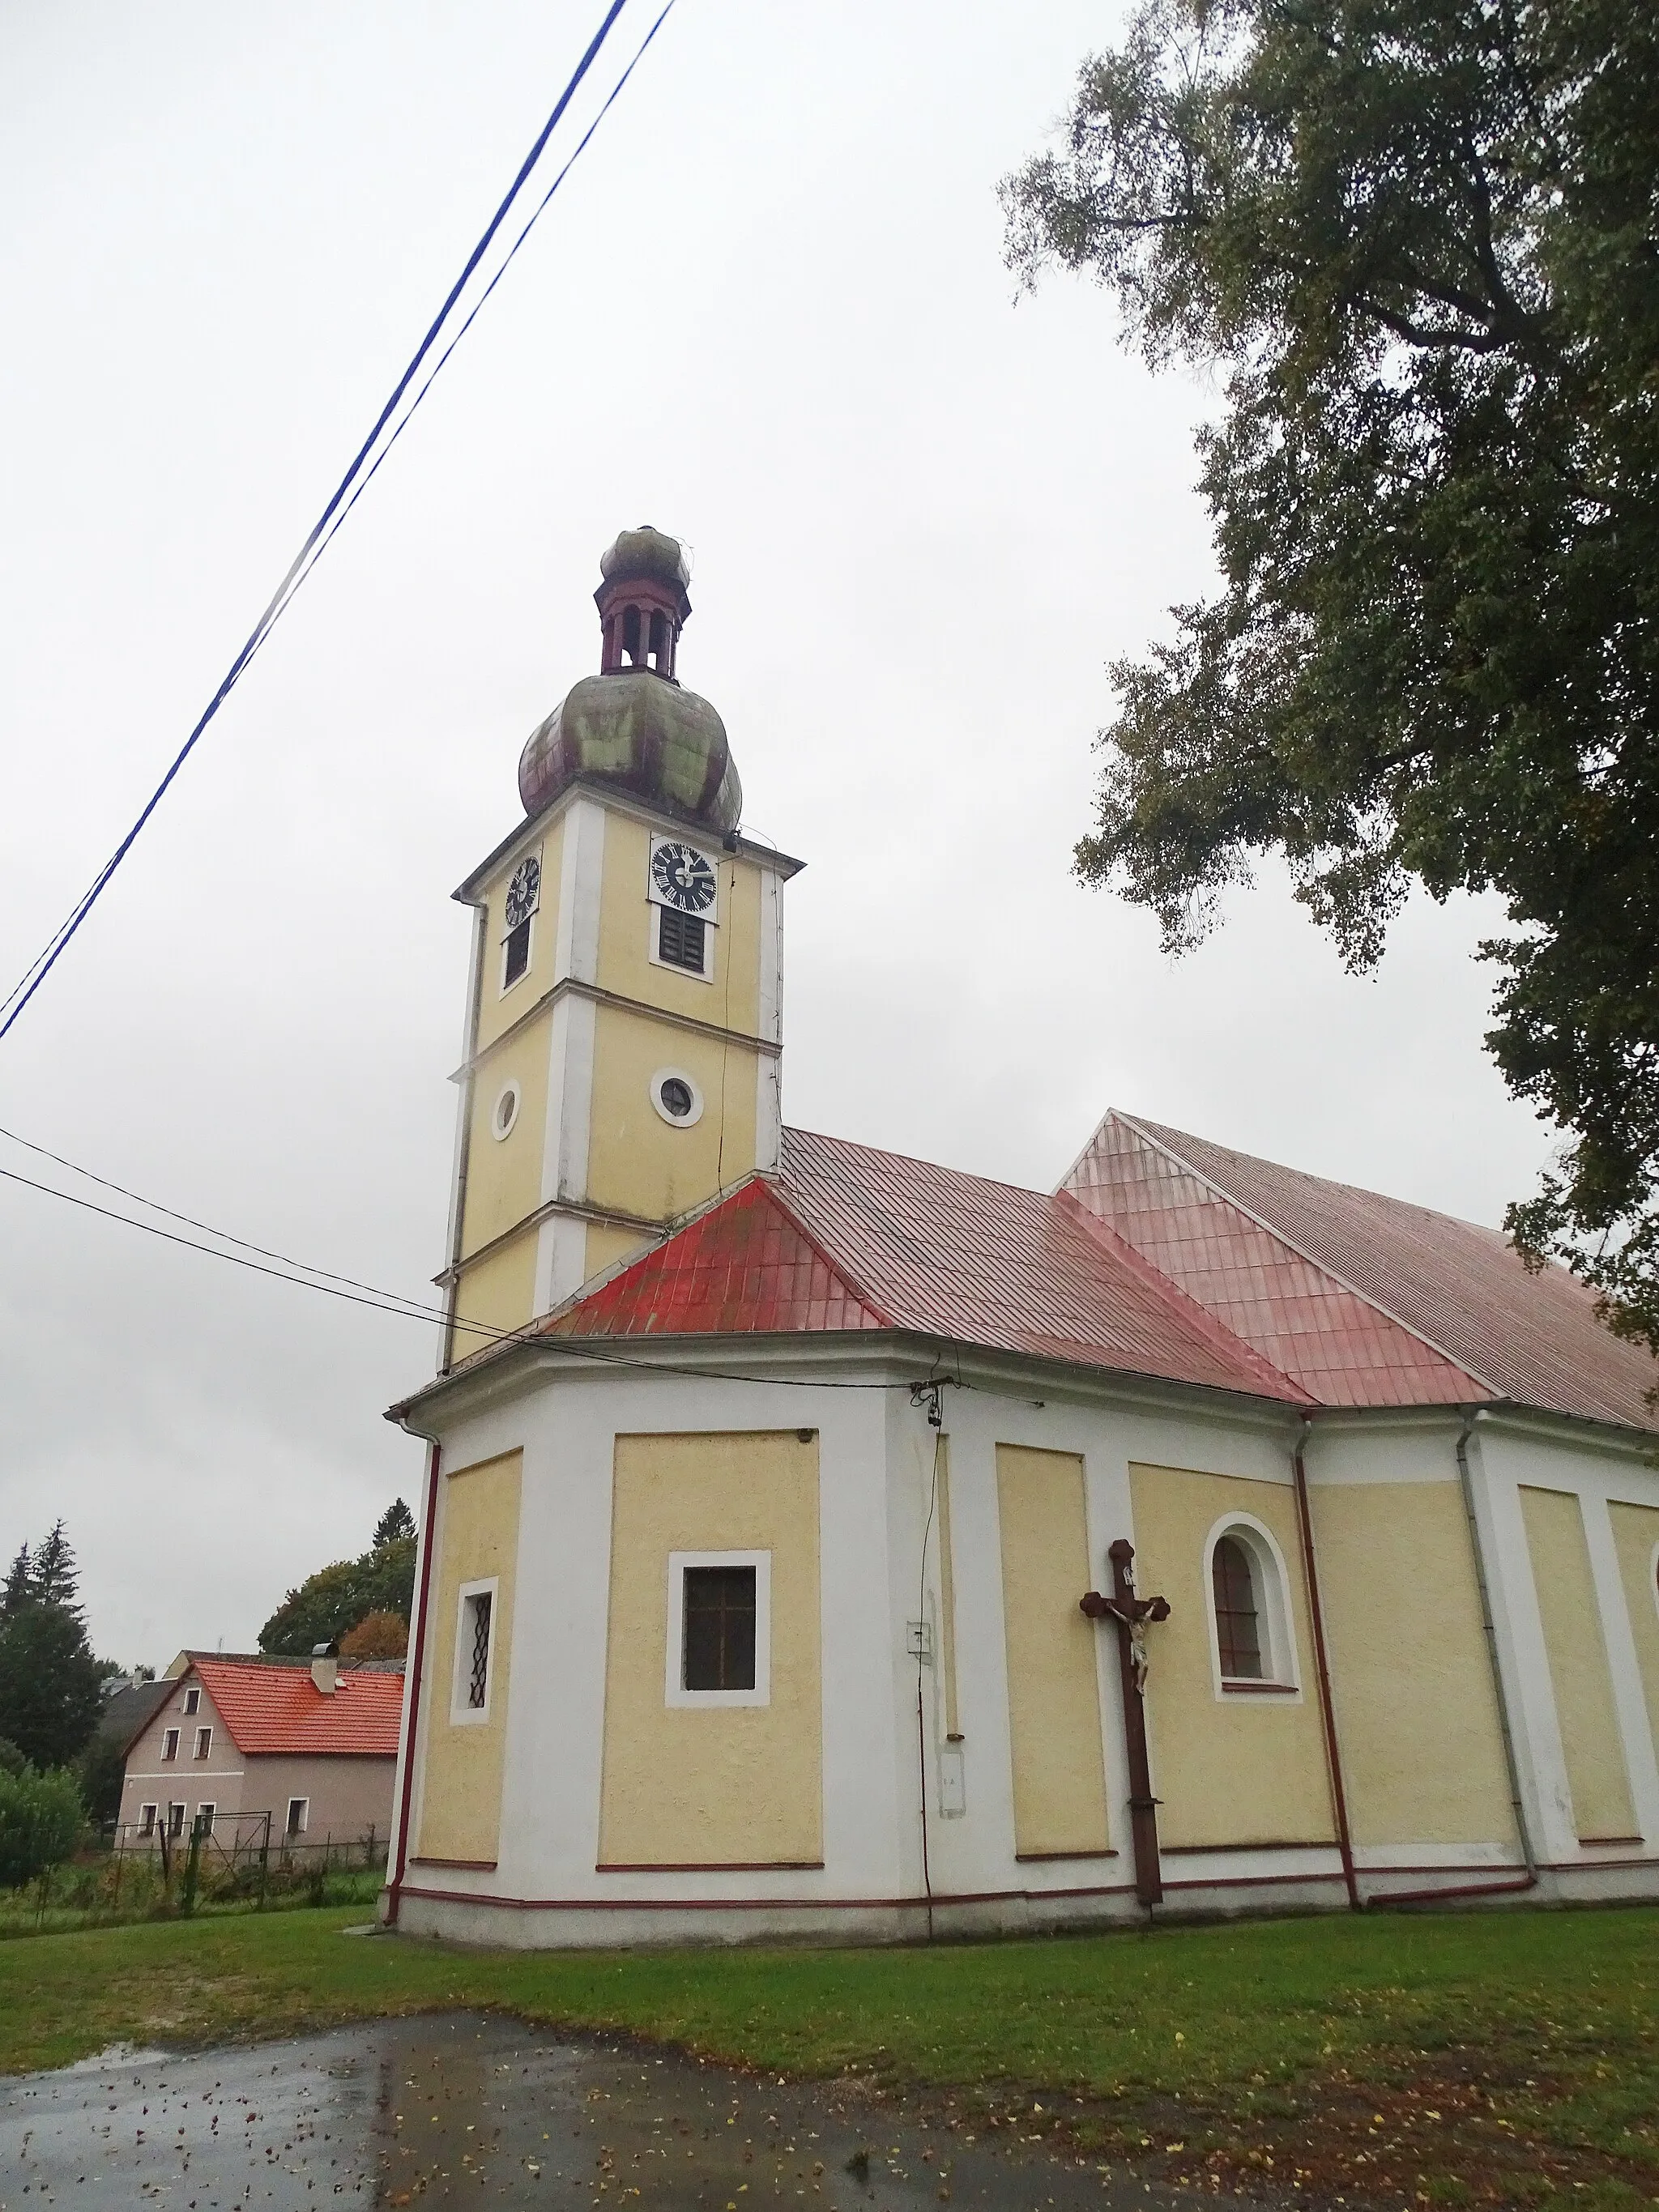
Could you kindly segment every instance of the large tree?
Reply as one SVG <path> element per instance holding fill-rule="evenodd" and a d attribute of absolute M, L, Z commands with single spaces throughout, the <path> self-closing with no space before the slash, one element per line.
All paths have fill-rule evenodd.
<path fill-rule="evenodd" d="M 1106 732 L 1096 828 L 1077 848 L 1079 873 L 1151 908 L 1172 950 L 1194 943 L 1257 854 L 1284 855 L 1302 899 L 1357 969 L 1374 964 L 1408 887 L 1498 893 L 1513 927 L 1481 950 L 1497 973 L 1491 1048 L 1513 1090 L 1567 1133 L 1556 1170 L 1507 1223 L 1525 1251 L 1565 1257 L 1607 1296 L 1613 1325 L 1659 1349 L 1659 12 L 1614 0 L 1146 0 L 1118 47 L 1084 64 L 1063 143 L 1004 182 L 1010 264 L 1029 283 L 1052 264 L 1091 272 L 1116 296 L 1128 336 L 1156 365 L 1180 357 L 1218 374 L 1225 399 L 1200 440 L 1201 488 L 1212 515 L 1222 585 L 1211 600 L 1176 609 L 1174 641 L 1112 668 L 1121 712 Z"/>
<path fill-rule="evenodd" d="M 283 1601 L 259 1632 L 259 1648 L 267 1653 L 305 1656 L 322 1644 L 336 1644 L 372 1613 L 394 1614 L 405 1626 L 411 1613 L 416 1547 L 415 1522 L 407 1504 L 399 1498 L 379 1520 L 368 1550 L 356 1559 L 327 1565 L 287 1594 Z"/>
<path fill-rule="evenodd" d="M 92 1653 L 77 1594 L 78 1577 L 74 1556 L 60 1521 L 31 1554 L 26 1547 L 17 1556 L 0 1592 L 0 1736 L 9 1740 L 34 1766 L 43 1769 L 66 1766 L 81 1753 L 93 1734 L 101 1706 L 100 1685 L 109 1668 Z"/>

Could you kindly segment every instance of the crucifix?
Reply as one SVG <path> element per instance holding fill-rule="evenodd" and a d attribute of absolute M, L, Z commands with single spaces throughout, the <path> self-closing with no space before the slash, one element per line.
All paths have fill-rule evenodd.
<path fill-rule="evenodd" d="M 1133 1571 L 1133 1547 L 1121 1537 L 1109 1547 L 1108 1555 L 1113 1568 L 1113 1593 L 1109 1598 L 1092 1589 L 1079 1601 L 1080 1610 L 1091 1620 L 1111 1620 L 1117 1627 L 1124 1717 L 1129 1770 L 1131 1826 L 1138 1898 L 1148 1906 L 1163 1899 L 1156 1817 L 1157 1799 L 1152 1794 L 1144 1702 L 1148 1660 L 1146 1623 L 1168 1620 L 1171 1608 L 1162 1595 L 1142 1599 L 1136 1595 Z"/>

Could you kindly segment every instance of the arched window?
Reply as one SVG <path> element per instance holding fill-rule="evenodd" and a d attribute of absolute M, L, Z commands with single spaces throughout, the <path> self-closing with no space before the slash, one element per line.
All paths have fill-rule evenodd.
<path fill-rule="evenodd" d="M 1257 1587 L 1249 1551 L 1235 1535 L 1225 1534 L 1217 1540 L 1212 1556 L 1212 1588 L 1221 1673 L 1224 1679 L 1257 1680 L 1263 1678 L 1262 1638 Z"/>

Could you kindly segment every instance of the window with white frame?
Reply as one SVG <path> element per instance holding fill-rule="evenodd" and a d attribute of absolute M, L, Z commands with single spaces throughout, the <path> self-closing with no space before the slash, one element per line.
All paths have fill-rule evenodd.
<path fill-rule="evenodd" d="M 668 1626 L 665 1688 L 666 1703 L 672 1706 L 754 1706 L 770 1702 L 770 1552 L 672 1553 L 669 1557 Z"/>
<path fill-rule="evenodd" d="M 186 1716 L 192 1716 L 199 1711 L 201 1692 L 198 1685 L 187 1689 L 185 1693 L 183 1711 Z"/>
<path fill-rule="evenodd" d="M 169 1802 L 167 1811 L 167 1832 L 169 1838 L 176 1838 L 182 1835 L 186 1809 L 185 1804 L 181 1802 Z"/>
<path fill-rule="evenodd" d="M 487 1723 L 490 1714 L 498 1605 L 498 1577 L 464 1583 L 459 1595 L 451 1714 L 452 1722 L 459 1725 Z"/>
<path fill-rule="evenodd" d="M 176 1726 L 165 1730 L 161 1757 L 164 1762 L 171 1762 L 178 1759 L 180 1731 Z"/>
<path fill-rule="evenodd" d="M 155 1803 L 143 1803 L 139 1808 L 138 1834 L 144 1838 L 152 1836 L 156 1826 L 158 1806 Z"/>
<path fill-rule="evenodd" d="M 1289 1604 L 1287 1572 L 1278 1543 L 1266 1526 L 1250 1516 L 1235 1516 L 1218 1523 L 1208 1537 L 1205 1565 L 1214 1672 L 1218 1695 L 1274 1695 L 1297 1692 L 1299 1686 Z"/>
<path fill-rule="evenodd" d="M 308 1823 L 309 1800 L 305 1797 L 295 1797 L 289 1800 L 285 1826 L 285 1834 L 291 1838 L 305 1833 Z"/>
<path fill-rule="evenodd" d="M 208 1759 L 210 1753 L 213 1730 L 210 1725 L 198 1727 L 195 1738 L 194 1757 L 200 1761 Z"/>
<path fill-rule="evenodd" d="M 199 1802 L 197 1809 L 196 1824 L 203 1837 L 211 1836 L 216 1814 L 216 1804 L 212 1801 Z"/>

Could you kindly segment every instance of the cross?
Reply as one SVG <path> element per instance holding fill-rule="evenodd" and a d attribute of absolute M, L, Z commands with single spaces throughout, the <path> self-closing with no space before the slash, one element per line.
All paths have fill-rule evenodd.
<path fill-rule="evenodd" d="M 1090 1620 L 1111 1620 L 1117 1627 L 1124 1717 L 1131 1790 L 1129 1801 L 1138 1898 L 1148 1905 L 1162 1901 L 1162 1891 L 1156 1816 L 1157 1800 L 1152 1793 L 1144 1701 L 1149 1661 L 1146 1634 L 1147 1623 L 1168 1620 L 1171 1607 L 1162 1595 L 1142 1599 L 1136 1595 L 1133 1571 L 1133 1547 L 1120 1537 L 1109 1548 L 1108 1556 L 1113 1567 L 1113 1593 L 1109 1598 L 1092 1589 L 1079 1601 L 1080 1609 Z"/>

